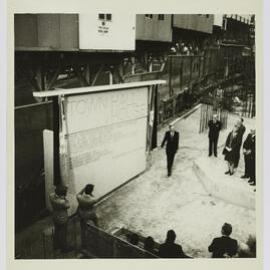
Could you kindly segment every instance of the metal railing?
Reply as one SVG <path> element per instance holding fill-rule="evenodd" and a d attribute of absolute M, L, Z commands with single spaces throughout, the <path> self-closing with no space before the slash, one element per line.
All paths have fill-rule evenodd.
<path fill-rule="evenodd" d="M 109 233 L 100 228 L 88 223 L 85 235 L 86 239 L 85 240 L 86 246 L 81 250 L 81 231 L 79 218 L 76 214 L 69 219 L 68 226 L 68 237 L 67 239 L 68 245 L 72 246 L 73 250 L 69 253 L 65 254 L 61 253 L 54 249 L 53 245 L 54 231 L 53 227 L 49 227 L 45 229 L 42 233 L 42 253 L 39 257 L 47 259 L 68 258 L 81 258 L 79 257 L 88 258 L 158 258 L 157 256 L 149 252 L 138 246 L 133 245 L 123 239 L 119 237 Z M 32 255 L 29 254 L 24 254 L 24 257 L 28 257 Z"/>

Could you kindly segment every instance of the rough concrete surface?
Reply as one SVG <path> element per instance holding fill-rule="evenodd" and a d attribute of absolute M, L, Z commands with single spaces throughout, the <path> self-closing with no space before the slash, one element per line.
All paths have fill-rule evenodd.
<path fill-rule="evenodd" d="M 190 116 L 175 123 L 175 127 L 180 133 L 180 147 L 175 159 L 172 176 L 168 178 L 166 172 L 166 157 L 164 149 L 159 148 L 151 152 L 150 165 L 147 171 L 116 191 L 97 206 L 97 213 L 100 218 L 100 224 L 102 228 L 109 232 L 118 227 L 124 227 L 146 236 L 151 235 L 158 242 L 164 242 L 167 230 L 174 229 L 177 235 L 176 242 L 180 243 L 187 254 L 196 257 L 210 257 L 211 255 L 208 251 L 208 247 L 214 237 L 219 236 L 221 228 L 224 222 L 230 222 L 233 227 L 232 237 L 240 242 L 246 242 L 250 234 L 255 235 L 256 228 L 255 211 L 209 195 L 203 184 L 197 177 L 193 168 L 194 161 L 203 157 L 208 158 L 208 138 L 207 133 L 199 134 L 199 128 L 200 108 Z M 227 170 L 223 155 L 221 153 L 227 136 L 237 119 L 236 115 L 229 115 L 227 129 L 221 132 L 219 140 L 218 161 L 214 156 L 209 159 L 213 159 L 213 163 L 205 162 L 209 165 L 209 175 L 217 163 L 224 169 L 217 172 L 222 181 L 227 181 L 229 177 L 223 173 Z M 232 179 L 247 186 L 248 192 L 253 191 L 246 181 L 240 178 L 243 173 L 243 156 L 241 156 L 239 167 Z M 244 123 L 247 129 L 244 138 L 255 124 L 255 119 L 245 119 Z M 158 135 L 159 146 L 166 128 L 160 131 Z"/>

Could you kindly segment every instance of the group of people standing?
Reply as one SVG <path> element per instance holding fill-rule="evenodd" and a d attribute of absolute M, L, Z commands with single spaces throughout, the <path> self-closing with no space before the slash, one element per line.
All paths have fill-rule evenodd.
<path fill-rule="evenodd" d="M 228 170 L 224 173 L 229 175 L 233 175 L 238 166 L 239 162 L 242 145 L 243 137 L 246 129 L 243 123 L 245 121 L 241 117 L 236 123 L 233 128 L 228 135 L 225 144 L 224 148 L 222 153 L 228 165 Z M 251 129 L 243 144 L 243 152 L 245 164 L 245 170 L 244 175 L 240 178 L 249 178 L 248 182 L 252 185 L 256 185 L 255 168 L 256 157 L 255 148 L 255 129 Z M 221 129 L 221 124 L 216 115 L 214 115 L 212 120 L 209 121 L 209 156 L 211 156 L 213 151 L 215 156 L 217 157 L 217 148 L 219 133 Z"/>
<path fill-rule="evenodd" d="M 229 133 L 226 140 L 224 148 L 222 153 L 228 165 L 228 170 L 224 173 L 228 175 L 233 175 L 238 166 L 240 158 L 241 148 L 244 156 L 245 168 L 244 175 L 240 178 L 247 178 L 250 185 L 256 185 L 255 168 L 256 157 L 255 148 L 255 129 L 251 129 L 242 146 L 243 137 L 246 129 L 243 123 L 244 122 L 243 118 L 239 118 L 233 128 Z M 172 173 L 172 168 L 175 155 L 177 153 L 179 145 L 179 132 L 175 131 L 174 125 L 169 125 L 169 130 L 165 134 L 161 144 L 162 149 L 166 143 L 167 169 L 168 177 L 170 177 Z M 208 123 L 209 131 L 208 135 L 209 139 L 209 153 L 208 151 L 209 158 L 213 153 L 216 158 L 218 155 L 218 143 L 219 135 L 222 125 L 218 118 L 216 114 L 214 114 L 212 119 Z"/>

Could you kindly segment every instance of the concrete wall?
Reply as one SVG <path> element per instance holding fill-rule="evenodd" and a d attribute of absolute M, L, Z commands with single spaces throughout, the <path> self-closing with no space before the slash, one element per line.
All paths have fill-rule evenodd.
<path fill-rule="evenodd" d="M 170 42 L 172 41 L 172 37 L 171 18 L 172 16 L 169 14 L 164 14 L 164 20 L 160 20 L 159 21 L 158 14 L 150 14 L 154 17 L 151 18 L 145 17 L 145 14 L 139 14 L 137 15 L 136 16 L 136 39 L 139 40 L 157 41 Z"/>
<path fill-rule="evenodd" d="M 207 33 L 212 33 L 214 20 L 214 15 L 202 15 L 204 14 L 198 15 L 190 14 L 186 15 L 182 14 L 177 14 L 173 15 L 173 25 L 174 27 L 188 30 L 192 30 Z"/>
<path fill-rule="evenodd" d="M 111 20 L 102 20 L 98 18 L 98 14 L 79 14 L 79 37 L 80 49 L 107 50 L 135 50 L 135 15 L 123 13 L 121 14 L 111 14 Z"/>

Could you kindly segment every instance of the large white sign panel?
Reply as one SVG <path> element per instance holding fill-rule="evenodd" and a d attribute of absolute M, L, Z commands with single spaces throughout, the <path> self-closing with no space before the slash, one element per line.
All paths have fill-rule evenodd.
<path fill-rule="evenodd" d="M 106 20 L 99 19 L 99 14 L 91 14 L 91 16 L 88 14 L 79 14 L 79 49 L 104 50 L 135 50 L 135 23 L 136 19 L 135 14 L 125 14 L 123 13 L 119 14 L 115 14 L 110 14 L 111 16 L 110 20 Z"/>
<path fill-rule="evenodd" d="M 75 192 L 79 192 L 86 184 L 91 183 L 95 185 L 95 196 L 99 197 L 104 195 L 133 177 L 137 175 L 145 169 L 146 165 L 146 137 L 147 131 L 148 87 L 115 91 L 88 94 L 65 97 L 64 108 L 66 122 L 67 162 L 68 174 Z"/>

